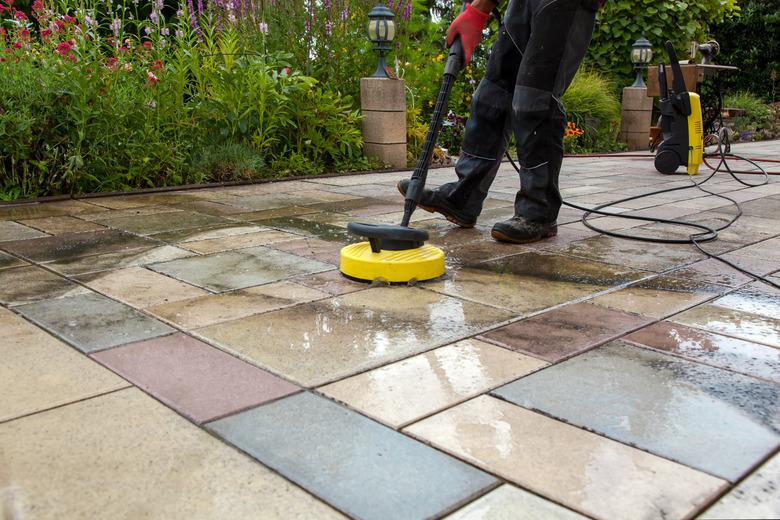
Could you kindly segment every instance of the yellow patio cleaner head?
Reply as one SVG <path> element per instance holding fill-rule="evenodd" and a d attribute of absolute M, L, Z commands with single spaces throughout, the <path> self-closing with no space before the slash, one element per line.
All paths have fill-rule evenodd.
<path fill-rule="evenodd" d="M 673 89 L 669 92 L 666 77 L 666 69 L 662 62 L 659 67 L 661 127 L 663 140 L 658 147 L 655 159 L 655 169 L 664 174 L 674 174 L 680 166 L 686 166 L 690 175 L 696 174 L 703 161 L 703 127 L 700 95 L 687 91 L 681 68 L 673 44 L 667 40 L 666 48 L 674 75 L 673 80 Z"/>
<path fill-rule="evenodd" d="M 443 251 L 433 246 L 424 244 L 429 234 L 424 230 L 412 229 L 408 227 L 411 216 L 416 208 L 422 194 L 437 137 L 446 111 L 452 86 L 456 77 L 463 67 L 463 51 L 461 41 L 457 38 L 450 48 L 441 86 L 421 154 L 405 194 L 404 213 L 400 226 L 359 223 L 348 223 L 348 230 L 354 234 L 368 238 L 368 242 L 363 242 L 346 246 L 340 251 L 340 272 L 351 279 L 369 282 L 378 279 L 394 282 L 425 281 L 441 276 L 445 271 L 445 260 Z"/>

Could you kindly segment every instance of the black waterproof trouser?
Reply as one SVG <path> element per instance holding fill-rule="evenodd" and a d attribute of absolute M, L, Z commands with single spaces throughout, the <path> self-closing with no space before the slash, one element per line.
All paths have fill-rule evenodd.
<path fill-rule="evenodd" d="M 461 156 L 456 165 L 457 181 L 441 186 L 438 191 L 467 215 L 478 216 L 501 162 L 512 131 L 516 137 L 521 186 L 515 200 L 515 215 L 538 223 L 553 223 L 563 202 L 557 184 L 563 156 L 563 140 L 566 118 L 560 98 L 571 82 L 584 57 L 592 35 L 599 0 L 511 0 L 499 35 L 491 51 L 486 73 L 473 96 L 470 116 L 466 124 Z"/>

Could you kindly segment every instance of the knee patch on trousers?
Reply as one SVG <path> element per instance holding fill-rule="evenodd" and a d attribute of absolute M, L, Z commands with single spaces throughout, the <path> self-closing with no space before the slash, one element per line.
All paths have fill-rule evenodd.
<path fill-rule="evenodd" d="M 466 124 L 462 149 L 467 154 L 492 160 L 497 160 L 504 149 L 504 142 L 506 138 L 506 126 L 512 104 L 512 94 L 501 88 L 488 79 L 483 79 L 473 97 L 470 116 Z M 479 132 L 475 131 L 478 127 Z"/>

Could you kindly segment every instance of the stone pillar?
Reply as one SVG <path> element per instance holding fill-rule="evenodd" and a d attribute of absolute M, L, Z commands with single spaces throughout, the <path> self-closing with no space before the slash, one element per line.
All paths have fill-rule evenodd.
<path fill-rule="evenodd" d="M 363 116 L 362 130 L 364 143 L 364 155 L 378 157 L 381 161 L 396 168 L 406 168 L 407 164 L 406 149 L 406 120 L 405 81 L 398 79 L 368 77 L 370 78 L 361 78 L 361 105 Z"/>
<path fill-rule="evenodd" d="M 647 96 L 647 87 L 627 87 L 623 89 L 621 121 L 620 141 L 626 143 L 629 151 L 649 149 L 649 140 L 653 103 L 653 98 Z"/>

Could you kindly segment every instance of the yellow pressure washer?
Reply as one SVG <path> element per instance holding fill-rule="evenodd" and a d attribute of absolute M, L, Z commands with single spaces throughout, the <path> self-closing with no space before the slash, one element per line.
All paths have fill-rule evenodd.
<path fill-rule="evenodd" d="M 665 65 L 661 63 L 659 67 L 660 102 L 662 141 L 658 147 L 654 162 L 656 170 L 664 174 L 674 174 L 680 166 L 686 166 L 688 174 L 695 175 L 703 161 L 703 124 L 700 95 L 687 91 L 681 68 L 674 48 L 671 42 L 667 41 L 665 46 L 674 75 L 672 90 L 668 90 Z"/>

